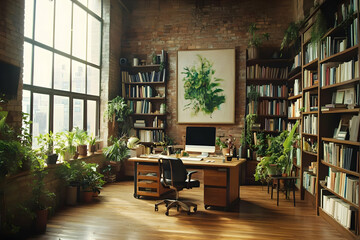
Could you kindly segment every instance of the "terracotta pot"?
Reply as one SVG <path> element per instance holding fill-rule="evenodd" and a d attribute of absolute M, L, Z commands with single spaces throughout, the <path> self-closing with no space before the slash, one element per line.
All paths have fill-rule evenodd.
<path fill-rule="evenodd" d="M 225 156 L 230 154 L 230 149 L 228 148 L 223 148 L 222 150 L 222 154 Z"/>
<path fill-rule="evenodd" d="M 89 152 L 92 153 L 96 152 L 96 145 L 89 145 Z"/>
<path fill-rule="evenodd" d="M 35 229 L 37 233 L 42 233 L 46 231 L 47 224 L 48 210 L 49 209 L 43 209 L 45 210 L 40 210 L 36 211 Z"/>
<path fill-rule="evenodd" d="M 90 203 L 92 200 L 93 192 L 91 191 L 83 191 L 83 202 L 86 203 Z"/>
<path fill-rule="evenodd" d="M 77 147 L 79 155 L 82 156 L 87 156 L 87 145 L 78 145 Z"/>
<path fill-rule="evenodd" d="M 76 205 L 77 201 L 77 187 L 75 186 L 68 186 L 67 189 L 66 204 L 69 205 Z"/>

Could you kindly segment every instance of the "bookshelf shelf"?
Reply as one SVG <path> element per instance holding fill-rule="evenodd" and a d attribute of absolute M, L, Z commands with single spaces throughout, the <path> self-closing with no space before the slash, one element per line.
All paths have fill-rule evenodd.
<path fill-rule="evenodd" d="M 288 120 L 301 120 L 301 117 L 288 117 Z"/>
<path fill-rule="evenodd" d="M 301 77 L 301 66 L 299 66 L 295 68 L 290 71 L 288 75 L 289 79 L 288 81 L 291 81 L 299 77 Z"/>
<path fill-rule="evenodd" d="M 164 128 L 160 127 L 134 127 L 134 129 L 150 130 L 164 130 Z"/>
<path fill-rule="evenodd" d="M 270 78 L 250 78 L 252 79 L 247 79 L 247 82 L 251 84 L 267 84 L 271 82 L 272 83 L 285 84 L 287 81 L 287 79 L 283 79 L 277 78 L 278 79 Z"/>
<path fill-rule="evenodd" d="M 339 171 L 344 172 L 351 175 L 358 177 L 360 177 L 360 173 L 359 173 L 352 171 L 339 167 L 338 167 L 334 165 L 324 161 L 325 160 L 321 160 L 321 163 L 325 165 L 335 169 Z"/>
<path fill-rule="evenodd" d="M 138 100 L 158 100 L 160 101 L 165 100 L 165 97 L 146 97 L 148 98 L 144 97 L 134 97 L 132 98 L 125 98 L 125 100 L 131 100 L 135 101 Z"/>
<path fill-rule="evenodd" d="M 318 138 L 317 137 L 317 135 L 313 134 L 304 133 L 303 131 L 302 135 L 308 137 Z"/>
<path fill-rule="evenodd" d="M 325 182 L 319 181 L 320 186 L 333 194 L 345 202 L 349 204 L 353 207 L 357 209 L 359 209 L 359 206 L 352 202 L 347 200 L 347 199 L 343 197 L 334 191 L 327 187 L 326 186 L 324 183 Z"/>
<path fill-rule="evenodd" d="M 310 86 L 303 89 L 303 91 L 310 91 L 318 88 L 318 84 L 316 84 L 311 86 Z"/>
<path fill-rule="evenodd" d="M 316 175 L 315 173 L 312 173 L 314 172 L 308 169 L 304 169 L 304 172 L 306 172 L 311 175 L 313 176 L 317 176 Z"/>
<path fill-rule="evenodd" d="M 322 137 L 322 140 L 327 142 L 331 142 L 347 145 L 353 146 L 357 146 L 360 147 L 360 142 L 351 141 L 345 140 L 341 140 L 333 138 L 330 138 Z"/>
<path fill-rule="evenodd" d="M 317 153 L 307 151 L 303 150 L 303 153 L 313 156 L 317 157 Z"/>
<path fill-rule="evenodd" d="M 148 113 L 133 113 L 130 115 L 135 116 L 155 116 L 153 117 L 157 116 L 160 117 L 164 117 L 167 115 L 165 114 Z"/>
<path fill-rule="evenodd" d="M 328 62 L 345 61 L 352 57 L 357 55 L 358 49 L 358 45 L 353 46 L 343 51 L 332 55 L 324 59 L 319 61 L 320 65 L 321 64 Z"/>
<path fill-rule="evenodd" d="M 330 114 L 345 113 L 356 113 L 360 112 L 360 108 L 356 108 L 352 109 L 337 109 L 325 111 L 321 111 L 322 114 Z"/>
<path fill-rule="evenodd" d="M 261 59 L 251 59 L 247 60 L 247 65 L 253 65 L 257 64 L 264 65 L 270 65 L 268 66 L 274 65 L 278 67 L 279 66 L 286 66 L 290 63 L 290 59 L 281 59 L 267 58 L 263 58 Z"/>
<path fill-rule="evenodd" d="M 163 85 L 166 83 L 162 82 L 126 82 L 123 84 L 128 85 Z"/>
<path fill-rule="evenodd" d="M 318 59 L 317 58 L 312 61 L 308 63 L 303 66 L 304 69 L 313 69 L 317 68 L 318 63 Z"/>
<path fill-rule="evenodd" d="M 271 118 L 287 118 L 287 115 L 260 115 L 262 114 L 258 115 L 258 117 Z"/>
<path fill-rule="evenodd" d="M 318 111 L 310 111 L 308 112 L 302 112 L 302 115 L 307 115 L 314 114 L 318 114 Z"/>
<path fill-rule="evenodd" d="M 353 79 L 346 81 L 330 85 L 327 85 L 320 88 L 323 90 L 332 89 L 336 88 L 347 87 L 349 85 L 356 85 L 354 84 L 359 83 L 360 79 L 360 78 L 357 78 Z"/>
<path fill-rule="evenodd" d="M 289 97 L 288 100 L 296 100 L 297 99 L 302 98 L 302 94 L 297 94 L 299 95 Z"/>
<path fill-rule="evenodd" d="M 264 96 L 262 97 L 258 97 L 259 100 L 285 100 L 288 98 L 284 97 L 270 97 Z"/>

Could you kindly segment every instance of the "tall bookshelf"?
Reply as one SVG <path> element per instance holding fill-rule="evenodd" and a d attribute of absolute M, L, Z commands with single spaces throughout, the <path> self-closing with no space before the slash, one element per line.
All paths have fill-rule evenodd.
<path fill-rule="evenodd" d="M 122 95 L 128 103 L 128 105 L 132 111 L 131 115 L 136 133 L 140 140 L 140 142 L 146 145 L 153 145 L 164 140 L 166 125 L 166 88 L 167 77 L 166 68 L 157 63 L 153 65 L 127 66 L 121 66 Z"/>
<path fill-rule="evenodd" d="M 341 0 L 331 1 L 327 0 L 321 3 L 309 16 L 302 32 L 302 98 L 304 109 L 301 115 L 302 119 L 302 152 L 301 167 L 302 179 L 301 198 L 311 201 L 314 205 L 317 213 L 323 217 L 346 236 L 355 239 L 359 237 L 360 218 L 359 209 L 359 188 L 360 166 L 359 120 L 360 116 L 359 83 L 359 17 L 358 8 L 359 4 L 357 0 Z M 325 16 L 328 29 L 318 42 L 311 42 L 311 31 L 315 24 L 315 19 L 321 11 Z"/>
<path fill-rule="evenodd" d="M 261 59 L 252 59 L 246 61 L 246 70 L 247 68 L 246 79 L 247 104 L 246 113 L 249 114 L 257 114 L 256 127 L 252 130 L 256 134 L 261 133 L 273 135 L 278 134 L 287 128 L 288 108 L 288 104 L 287 100 L 288 96 L 288 86 L 287 86 L 289 71 L 290 60 L 288 59 L 271 58 L 265 56 L 271 56 L 272 48 L 262 49 L 265 53 Z M 248 160 L 246 166 L 246 178 L 245 182 L 248 184 L 255 184 L 254 175 L 257 162 L 253 155 L 248 157 Z M 258 95 L 257 100 L 251 100 L 248 93 L 256 91 Z"/>

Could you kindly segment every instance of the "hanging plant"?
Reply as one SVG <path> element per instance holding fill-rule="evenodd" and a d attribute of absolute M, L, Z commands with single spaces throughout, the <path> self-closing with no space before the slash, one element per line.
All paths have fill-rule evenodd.
<path fill-rule="evenodd" d="M 319 11 L 319 13 L 317 15 L 314 23 L 311 30 L 311 41 L 312 43 L 316 43 L 319 42 L 323 35 L 326 33 L 327 29 L 327 22 L 325 16 L 322 11 Z"/>

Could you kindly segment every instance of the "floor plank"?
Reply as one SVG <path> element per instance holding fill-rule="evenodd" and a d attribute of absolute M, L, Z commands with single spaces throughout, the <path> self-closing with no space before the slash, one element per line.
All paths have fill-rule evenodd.
<path fill-rule="evenodd" d="M 241 186 L 241 201 L 239 206 L 231 212 L 225 212 L 218 209 L 205 210 L 203 204 L 203 188 L 180 191 L 180 197 L 198 203 L 198 212 L 189 216 L 184 212 L 178 212 L 174 209 L 170 210 L 170 216 L 165 215 L 165 205 L 159 206 L 159 212 L 154 212 L 154 203 L 158 200 L 150 199 L 134 199 L 133 194 L 133 184 L 130 180 L 106 185 L 99 197 L 90 204 L 80 204 L 74 207 L 68 207 L 59 211 L 50 219 L 46 233 L 32 238 L 33 239 L 168 239 L 295 239 L 344 239 L 341 235 L 320 217 L 316 216 L 312 207 L 300 200 L 297 192 L 297 206 L 293 207 L 293 200 L 285 200 L 283 195 L 280 196 L 280 206 L 276 207 L 276 199 L 271 200 L 264 186 Z"/>

